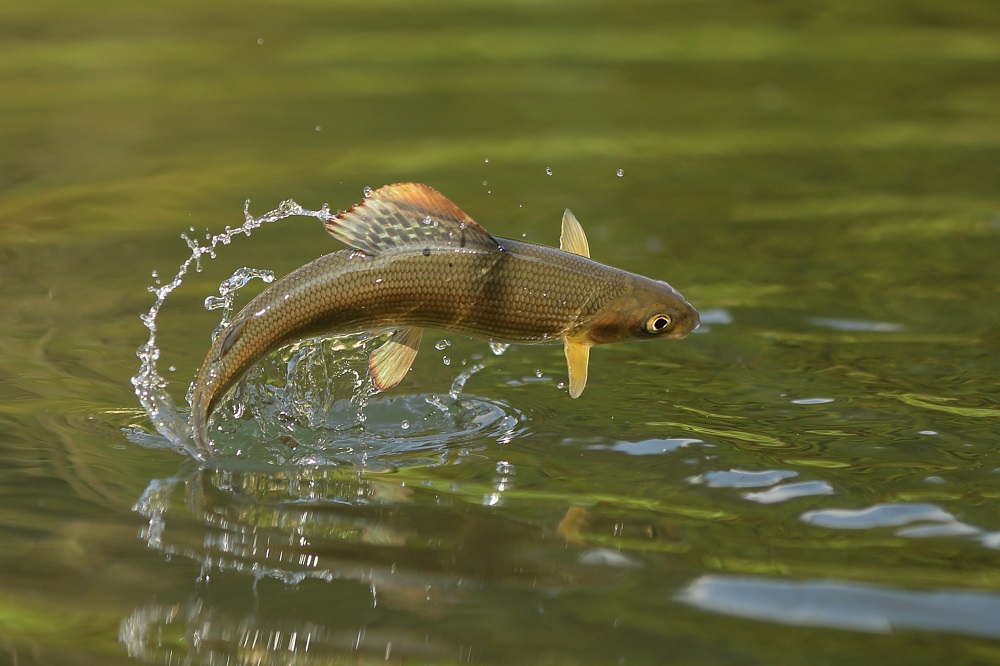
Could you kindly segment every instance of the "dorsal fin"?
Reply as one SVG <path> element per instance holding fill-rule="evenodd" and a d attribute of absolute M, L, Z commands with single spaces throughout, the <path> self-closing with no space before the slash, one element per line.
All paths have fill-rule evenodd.
<path fill-rule="evenodd" d="M 563 214 L 560 241 L 560 248 L 565 251 L 584 256 L 590 258 L 589 244 L 585 233 L 582 227 L 575 217 L 571 210 L 567 208 Z"/>
<path fill-rule="evenodd" d="M 349 246 L 371 255 L 397 248 L 432 248 L 476 252 L 500 250 L 498 243 L 487 231 L 440 193 L 426 185 L 415 183 L 401 183 L 384 186 L 374 191 L 361 202 L 329 219 L 324 225 L 329 233 Z"/>

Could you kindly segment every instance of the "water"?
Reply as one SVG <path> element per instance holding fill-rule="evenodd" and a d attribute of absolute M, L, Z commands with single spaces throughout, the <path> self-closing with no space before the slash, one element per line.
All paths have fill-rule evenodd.
<path fill-rule="evenodd" d="M 139 370 L 131 379 L 136 395 L 157 431 L 178 448 L 200 460 L 205 460 L 211 453 L 196 448 L 189 440 L 185 418 L 179 414 L 167 390 L 167 382 L 157 369 L 161 351 L 157 344 L 157 317 L 167 297 L 180 286 L 192 265 L 200 273 L 203 257 L 215 258 L 219 247 L 229 245 L 235 236 L 249 236 L 255 228 L 296 215 L 312 217 L 325 221 L 331 216 L 327 206 L 318 211 L 306 210 L 290 199 L 274 210 L 258 218 L 249 215 L 249 200 L 244 205 L 244 224 L 236 228 L 227 227 L 223 233 L 206 235 L 207 244 L 203 245 L 186 234 L 181 235 L 191 254 L 180 264 L 172 281 L 162 285 L 157 273 L 152 273 L 156 283 L 146 289 L 157 296 L 147 312 L 139 317 L 149 332 L 148 340 L 139 347 L 136 353 L 140 361 Z M 219 285 L 219 295 L 205 297 L 204 306 L 207 310 L 222 309 L 222 316 L 212 335 L 212 339 L 228 325 L 232 314 L 235 293 L 253 279 L 260 279 L 266 283 L 273 281 L 273 271 L 242 267 Z M 185 397 L 189 404 L 195 386 L 191 384 Z"/>
<path fill-rule="evenodd" d="M 911 2 L 755 7 L 743 3 L 606 5 L 430 6 L 413 13 L 397 3 L 88 7 L 55 1 L 0 9 L 4 123 L 0 124 L 0 621 L 0 664 L 479 663 L 483 664 L 988 663 L 998 661 L 1000 420 L 1000 216 L 1000 25 L 992 4 Z M 595 259 L 672 283 L 701 310 L 704 326 L 687 340 L 594 348 L 587 391 L 579 400 L 568 399 L 560 347 L 499 346 L 431 331 L 406 380 L 388 394 L 365 391 L 366 338 L 291 347 L 266 360 L 222 411 L 217 456 L 210 464 L 172 442 L 186 390 L 225 309 L 205 311 L 205 300 L 243 267 L 283 274 L 339 246 L 308 216 L 262 225 L 199 257 L 155 313 L 155 333 L 140 320 L 194 249 L 291 198 L 316 211 L 348 207 L 372 187 L 406 179 L 432 184 L 495 234 L 556 245 L 561 211 L 570 206 L 587 231 Z M 152 420 L 135 395 L 136 351 L 153 333 L 157 358 Z M 253 278 L 234 295 L 237 309 L 266 284 Z"/>

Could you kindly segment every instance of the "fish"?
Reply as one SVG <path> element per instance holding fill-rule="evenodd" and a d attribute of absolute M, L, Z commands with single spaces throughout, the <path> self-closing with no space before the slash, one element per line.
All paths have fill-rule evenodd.
<path fill-rule="evenodd" d="M 208 419 L 228 389 L 263 356 L 287 344 L 315 337 L 383 331 L 389 337 L 369 355 L 368 368 L 375 386 L 385 392 L 401 382 L 416 357 L 424 328 L 439 328 L 501 344 L 563 344 L 567 364 L 569 396 L 579 398 L 587 384 L 590 348 L 596 345 L 631 340 L 684 338 L 701 323 L 697 310 L 671 285 L 590 260 L 589 244 L 583 228 L 568 208 L 563 215 L 559 249 L 492 235 L 438 191 L 421 183 L 396 183 L 371 191 L 361 202 L 325 220 L 326 232 L 349 247 L 320 257 L 277 280 L 248 303 L 214 339 L 195 378 L 188 428 L 197 446 L 209 451 Z"/>

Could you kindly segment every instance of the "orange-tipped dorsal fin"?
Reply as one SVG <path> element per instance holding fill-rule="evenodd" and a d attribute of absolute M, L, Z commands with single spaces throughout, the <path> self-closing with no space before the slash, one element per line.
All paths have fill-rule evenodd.
<path fill-rule="evenodd" d="M 399 248 L 440 249 L 471 252 L 498 251 L 501 247 L 488 232 L 448 199 L 429 186 L 417 183 L 400 183 L 384 186 L 372 192 L 361 202 L 329 219 L 324 225 L 329 233 L 351 247 L 372 255 Z"/>

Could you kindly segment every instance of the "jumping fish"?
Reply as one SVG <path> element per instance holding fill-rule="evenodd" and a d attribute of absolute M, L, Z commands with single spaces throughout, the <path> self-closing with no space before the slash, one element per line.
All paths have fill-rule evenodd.
<path fill-rule="evenodd" d="M 350 247 L 321 257 L 278 280 L 252 300 L 214 340 L 196 377 L 189 428 L 196 443 L 208 450 L 208 418 L 226 390 L 262 356 L 292 341 L 325 335 L 388 330 L 388 340 L 369 354 L 368 367 L 377 388 L 388 391 L 402 380 L 416 356 L 424 327 L 442 328 L 499 343 L 564 344 L 571 398 L 579 398 L 587 382 L 590 347 L 597 344 L 656 338 L 682 339 L 699 325 L 699 313 L 671 285 L 591 261 L 587 236 L 569 208 L 563 215 L 560 249 L 493 236 L 438 191 L 420 183 L 404 183 L 382 186 L 353 207 L 326 220 L 327 232 Z"/>

